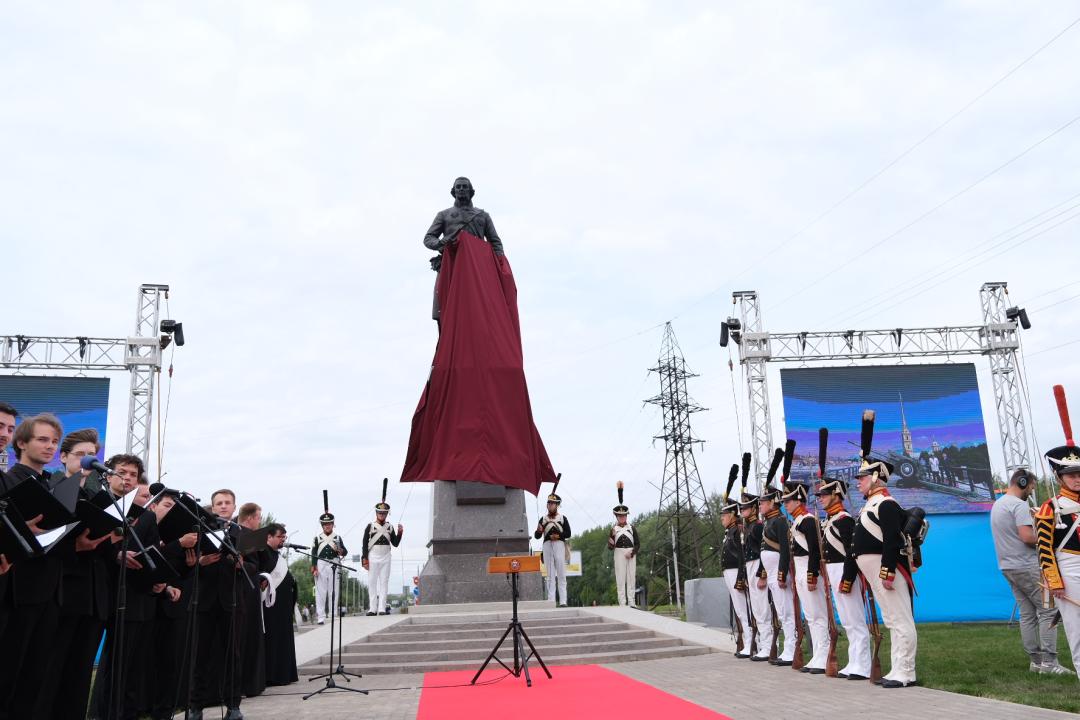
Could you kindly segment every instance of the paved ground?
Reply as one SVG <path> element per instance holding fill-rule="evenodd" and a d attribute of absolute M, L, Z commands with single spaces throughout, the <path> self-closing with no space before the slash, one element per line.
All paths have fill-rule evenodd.
<path fill-rule="evenodd" d="M 731 656 L 732 642 L 729 634 L 626 608 L 587 608 L 595 613 L 714 647 L 718 652 L 702 656 L 612 664 L 606 667 L 739 720 L 755 719 L 762 716 L 762 699 L 799 697 L 797 716 L 835 720 L 909 720 L 914 714 L 928 714 L 936 720 L 1015 720 L 1061 720 L 1075 715 L 917 687 L 898 690 L 886 690 L 864 683 L 799 674 L 788 669 L 736 660 Z M 250 720 L 329 720 L 338 718 L 356 720 L 413 720 L 418 708 L 423 678 L 420 674 L 368 676 L 347 685 L 371 690 L 370 696 L 333 690 L 305 701 L 301 697 L 326 683 L 301 681 L 285 688 L 272 688 L 265 695 L 243 702 L 242 709 Z M 344 626 L 345 643 L 402 619 L 391 616 L 384 618 L 355 618 Z M 298 639 L 298 655 L 316 656 L 328 638 L 328 629 L 321 628 Z M 221 716 L 216 712 L 206 711 L 207 720 Z M 784 713 L 770 712 L 772 717 L 785 717 Z"/>
<path fill-rule="evenodd" d="M 893 690 L 885 690 L 863 681 L 859 682 L 805 675 L 791 670 L 733 658 L 730 654 L 718 653 L 704 656 L 608 665 L 612 669 L 739 720 L 763 717 L 762 698 L 798 698 L 798 713 L 793 713 L 790 717 L 825 718 L 832 720 L 907 720 L 920 716 L 943 720 L 1018 720 L 1059 720 L 1077 717 L 1072 714 L 917 687 Z M 789 717 L 783 712 L 772 711 L 765 714 L 771 717 Z"/>
<path fill-rule="evenodd" d="M 615 664 L 606 667 L 739 720 L 760 719 L 762 698 L 799 697 L 799 717 L 827 717 L 831 720 L 863 720 L 870 715 L 876 720 L 910 720 L 912 713 L 923 714 L 932 707 L 930 716 L 938 720 L 1016 720 L 1062 720 L 1075 715 L 916 687 L 900 690 L 884 690 L 865 683 L 806 676 L 787 669 L 738 661 L 723 652 L 705 656 Z M 301 695 L 322 686 L 323 682 L 301 682 L 288 687 L 272 689 L 262 696 L 244 701 L 242 709 L 251 720 L 328 720 L 336 718 L 362 720 L 413 720 L 418 709 L 423 675 L 376 675 L 353 681 L 350 686 L 372 690 L 368 696 L 334 690 L 304 701 Z M 207 720 L 221 716 L 207 710 Z M 784 717 L 773 711 L 772 717 Z"/>

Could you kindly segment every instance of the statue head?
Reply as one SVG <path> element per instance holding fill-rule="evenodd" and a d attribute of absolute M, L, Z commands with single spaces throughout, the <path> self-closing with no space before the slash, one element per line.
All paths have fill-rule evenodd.
<path fill-rule="evenodd" d="M 472 185 L 470 180 L 465 177 L 457 177 L 451 189 L 451 194 L 455 201 L 461 203 L 471 203 L 472 198 L 475 194 L 475 190 Z"/>

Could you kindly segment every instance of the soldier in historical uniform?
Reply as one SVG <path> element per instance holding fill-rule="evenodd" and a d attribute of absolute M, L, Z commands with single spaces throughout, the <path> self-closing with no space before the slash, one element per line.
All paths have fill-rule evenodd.
<path fill-rule="evenodd" d="M 864 613 L 862 579 L 858 576 L 855 581 L 855 592 L 841 593 L 840 588 L 845 564 L 849 555 L 856 520 L 847 512 L 844 503 L 848 490 L 846 482 L 837 478 L 823 477 L 816 493 L 827 516 L 822 528 L 823 544 L 823 555 L 832 589 L 835 606 L 848 641 L 848 661 L 846 666 L 840 670 L 839 677 L 855 680 L 866 680 L 870 677 L 871 663 L 870 636 Z"/>
<path fill-rule="evenodd" d="M 1049 450 L 1045 455 L 1060 484 L 1057 495 L 1044 503 L 1035 515 L 1036 536 L 1039 559 L 1046 585 L 1060 613 L 1078 676 L 1080 678 L 1080 665 L 1076 659 L 1080 657 L 1080 451 L 1074 443 L 1063 387 L 1055 386 L 1055 393 L 1066 438 L 1066 444 Z"/>
<path fill-rule="evenodd" d="M 886 485 L 893 470 L 892 464 L 871 458 L 874 418 L 874 411 L 868 410 L 863 413 L 862 442 L 862 463 L 856 475 L 859 489 L 866 499 L 853 531 L 851 559 L 847 562 L 841 586 L 841 593 L 850 593 L 859 572 L 868 584 L 880 608 L 883 621 L 890 631 L 891 669 L 879 683 L 886 688 L 902 688 L 916 684 L 916 668 L 917 632 L 913 615 L 913 587 L 909 555 L 910 545 L 904 533 L 904 511 L 888 491 Z"/>
<path fill-rule="evenodd" d="M 800 671 L 811 674 L 824 674 L 830 646 L 826 589 L 820 582 L 821 570 L 821 550 L 819 542 L 818 519 L 807 511 L 806 502 L 808 495 L 807 486 L 799 482 L 787 482 L 781 498 L 785 508 L 792 518 L 790 534 L 791 550 L 795 568 L 794 578 L 802 611 L 809 627 L 813 653 L 811 659 Z"/>
<path fill-rule="evenodd" d="M 744 563 L 743 536 L 739 521 L 739 502 L 730 497 L 732 488 L 739 472 L 739 465 L 732 465 L 728 483 L 720 513 L 721 524 L 726 529 L 720 559 L 721 571 L 728 589 L 729 596 L 738 624 L 738 645 L 735 658 L 750 658 L 754 638 L 745 561 Z"/>
<path fill-rule="evenodd" d="M 555 492 L 559 483 L 558 478 L 547 498 L 547 514 L 539 519 L 533 538 L 543 540 L 542 553 L 545 567 L 547 600 L 556 601 L 556 588 L 560 607 L 567 605 L 566 587 L 566 565 L 569 559 L 569 548 L 564 542 L 572 536 L 569 520 L 559 512 L 561 497 Z"/>
<path fill-rule="evenodd" d="M 766 581 L 784 636 L 784 643 L 777 659 L 773 664 L 784 666 L 792 665 L 796 647 L 796 623 L 793 594 L 790 584 L 790 555 L 789 526 L 786 518 L 779 510 L 781 491 L 771 483 L 786 453 L 778 448 L 775 452 L 764 489 L 758 499 L 759 510 L 763 518 L 763 533 L 761 551 L 761 569 L 758 577 Z"/>
<path fill-rule="evenodd" d="M 327 608 L 333 614 L 333 582 L 336 574 L 330 561 L 338 561 L 348 553 L 341 537 L 335 530 L 335 516 L 329 512 L 324 493 L 324 513 L 318 518 L 322 527 L 322 532 L 314 538 L 311 548 L 312 558 L 312 572 L 315 582 L 317 624 L 321 625 L 325 623 Z"/>
<path fill-rule="evenodd" d="M 618 503 L 613 509 L 615 521 L 608 538 L 608 546 L 613 552 L 614 567 L 619 605 L 636 607 L 635 597 L 636 581 L 636 557 L 640 547 L 640 541 L 637 532 L 628 522 L 629 509 L 624 503 L 624 488 L 621 480 L 617 484 Z"/>
<path fill-rule="evenodd" d="M 751 461 L 751 453 L 744 453 L 742 460 L 742 486 L 738 506 L 742 520 L 741 525 L 743 557 L 745 568 L 746 588 L 756 629 L 756 646 L 751 661 L 768 661 L 773 640 L 773 619 L 768 597 L 767 580 L 763 582 L 760 576 L 762 569 L 761 554 L 764 526 L 759 518 L 758 507 L 759 497 L 748 492 L 746 487 Z"/>
<path fill-rule="evenodd" d="M 403 532 L 403 527 L 400 523 L 395 527 L 386 520 L 391 507 L 386 501 L 388 479 L 384 477 L 381 501 L 375 505 L 376 520 L 366 526 L 363 537 L 362 565 L 369 573 L 368 581 L 369 589 L 369 607 L 368 616 L 388 614 L 388 596 L 391 561 L 391 548 L 399 545 Z"/>

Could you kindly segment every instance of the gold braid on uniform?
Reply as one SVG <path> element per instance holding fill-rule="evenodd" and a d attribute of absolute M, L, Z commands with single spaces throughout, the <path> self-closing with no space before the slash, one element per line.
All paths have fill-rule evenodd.
<path fill-rule="evenodd" d="M 1055 516 L 1053 500 L 1049 500 L 1042 505 L 1034 516 L 1036 532 L 1037 547 L 1040 565 L 1048 586 L 1050 590 L 1065 589 L 1059 570 L 1056 557 L 1054 540 Z"/>

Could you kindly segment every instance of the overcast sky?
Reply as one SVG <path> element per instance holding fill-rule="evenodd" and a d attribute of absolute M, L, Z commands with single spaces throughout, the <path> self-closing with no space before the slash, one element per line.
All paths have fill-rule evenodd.
<path fill-rule="evenodd" d="M 260 1 L 246 3 L 4 3 L 0 8 L 0 228 L 7 278 L 0 333 L 121 336 L 133 330 L 136 287 L 145 282 L 171 284 L 170 314 L 184 323 L 188 344 L 176 352 L 163 464 L 169 483 L 208 494 L 223 485 L 275 515 L 305 544 L 316 531 L 323 487 L 355 551 L 384 477 L 400 476 L 411 418 L 434 352 L 436 329 L 429 317 L 433 279 L 421 239 L 435 212 L 449 205 L 453 177 L 468 174 L 501 234 L 518 283 L 526 369 L 537 425 L 563 481 L 564 510 L 578 529 L 609 521 L 619 478 L 633 512 L 655 508 L 663 460 L 660 415 L 641 401 L 659 392 L 655 364 L 664 321 L 671 320 L 696 378 L 689 390 L 709 410 L 694 417 L 694 431 L 708 443 L 697 457 L 707 492 L 717 490 L 748 437 L 744 390 L 716 339 L 737 288 L 760 291 L 767 329 L 778 331 L 978 324 L 980 284 L 1003 279 L 1034 324 L 1023 336 L 1035 426 L 1043 449 L 1061 441 L 1049 386 L 1066 383 L 1080 409 L 1078 322 L 1080 283 L 1075 270 L 1080 192 L 1080 24 L 1001 79 L 1080 16 L 1079 2 L 719 3 L 301 3 Z M 410 577 L 426 557 L 429 487 L 391 483 L 392 519 L 405 522 L 404 571 Z M 123 449 L 127 376 L 113 375 L 108 452 Z M 992 461 L 1002 466 L 987 363 L 976 358 Z M 783 438 L 778 366 L 770 372 L 776 438 Z"/>

